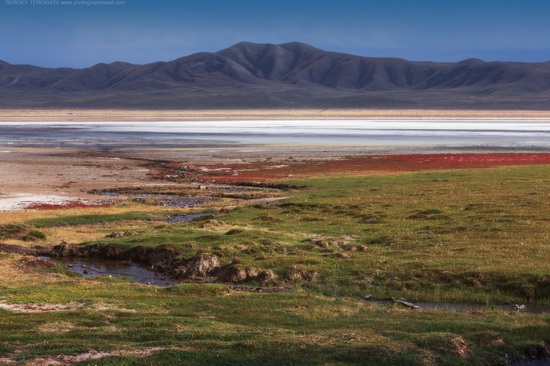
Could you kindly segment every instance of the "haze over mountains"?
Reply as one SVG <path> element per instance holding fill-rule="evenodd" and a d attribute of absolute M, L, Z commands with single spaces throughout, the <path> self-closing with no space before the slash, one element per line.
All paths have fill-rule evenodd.
<path fill-rule="evenodd" d="M 302 43 L 273 44 L 256 44 L 243 42 L 215 53 L 198 53 L 167 62 L 159 62 L 143 65 L 124 63 L 100 64 L 84 69 L 58 68 L 52 69 L 26 65 L 13 65 L 0 61 L 0 108 L 126 108 L 149 109 L 297 108 L 433 108 L 474 109 L 550 109 L 550 63 L 492 62 L 470 59 L 455 63 L 415 62 L 393 58 L 374 58 L 324 51 Z"/>

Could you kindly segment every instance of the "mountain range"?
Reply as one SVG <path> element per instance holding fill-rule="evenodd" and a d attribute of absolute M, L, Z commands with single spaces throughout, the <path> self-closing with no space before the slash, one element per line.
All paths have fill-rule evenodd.
<path fill-rule="evenodd" d="M 197 53 L 170 61 L 138 65 L 122 62 L 99 64 L 84 69 L 64 68 L 45 68 L 27 65 L 14 65 L 0 61 L 0 108 L 97 108 L 182 109 L 268 108 L 442 108 L 467 109 L 550 109 L 550 63 L 500 62 L 485 62 L 474 58 L 458 62 L 422 62 L 393 58 L 376 58 L 326 51 L 298 42 L 275 45 L 243 42 L 215 53 Z"/>

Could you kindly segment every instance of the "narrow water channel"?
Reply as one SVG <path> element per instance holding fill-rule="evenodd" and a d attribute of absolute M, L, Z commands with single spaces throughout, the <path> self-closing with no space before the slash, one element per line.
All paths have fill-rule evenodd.
<path fill-rule="evenodd" d="M 525 313 L 546 314 L 550 314 L 550 307 L 542 305 L 521 305 L 517 308 L 515 304 L 505 305 L 491 305 L 469 304 L 439 303 L 412 303 L 406 302 L 404 303 L 414 305 L 415 309 L 420 310 L 452 311 L 475 311 L 495 309 L 503 310 L 512 312 Z M 395 306 L 404 306 L 412 308 L 411 306 L 403 305 L 403 303 L 387 301 L 367 299 L 362 299 L 368 303 L 373 303 L 383 305 L 390 305 L 395 304 Z"/>
<path fill-rule="evenodd" d="M 546 360 L 537 360 L 525 361 L 513 363 L 512 362 L 511 366 L 550 366 L 550 359 Z"/>
<path fill-rule="evenodd" d="M 186 223 L 200 218 L 206 215 L 207 214 L 197 214 L 179 215 L 173 216 L 165 220 L 166 222 L 175 223 Z"/>

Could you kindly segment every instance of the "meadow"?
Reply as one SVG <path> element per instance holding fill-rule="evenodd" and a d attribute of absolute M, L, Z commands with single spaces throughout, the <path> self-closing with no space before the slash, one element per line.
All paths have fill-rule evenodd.
<path fill-rule="evenodd" d="M 85 278 L 58 264 L 15 253 L 0 253 L 0 334 L 0 364 L 77 363 L 87 365 L 259 364 L 470 365 L 508 365 L 520 360 L 550 357 L 550 314 L 505 310 L 500 305 L 518 304 L 550 308 L 550 191 L 550 165 L 492 168 L 488 169 L 420 172 L 298 179 L 284 182 L 296 188 L 279 194 L 287 198 L 228 208 L 221 203 L 188 209 L 175 209 L 131 202 L 110 207 L 73 208 L 68 210 L 11 212 L 0 217 L 0 242 L 27 247 L 56 245 L 63 241 L 70 245 L 106 247 L 117 253 L 135 248 L 169 248 L 171 259 L 162 265 L 151 259 L 146 264 L 181 278 L 183 283 L 167 287 L 147 286 L 109 277 Z M 221 269 L 247 274 L 243 277 L 205 276 L 186 278 L 179 267 L 200 255 L 215 256 Z M 485 305 L 468 311 L 413 310 L 383 300 L 390 297 L 415 302 Z M 188 223 L 170 223 L 162 220 L 172 215 L 207 210 L 208 215 Z M 268 280 L 255 274 L 270 272 Z M 381 302 L 363 300 L 366 295 Z"/>

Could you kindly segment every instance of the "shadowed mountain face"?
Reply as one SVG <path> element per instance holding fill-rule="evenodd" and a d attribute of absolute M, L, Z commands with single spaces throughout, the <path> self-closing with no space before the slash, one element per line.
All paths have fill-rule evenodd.
<path fill-rule="evenodd" d="M 481 109 L 550 109 L 550 63 L 485 62 L 471 59 L 456 63 L 415 62 L 393 58 L 371 58 L 324 51 L 305 44 L 293 43 L 278 45 L 248 43 L 244 42 L 215 53 L 198 53 L 171 61 L 140 65 L 124 63 L 100 64 L 84 69 L 57 68 L 51 69 L 25 65 L 13 65 L 0 61 L 0 107 L 7 108 L 171 108 L 175 109 L 232 108 L 468 108 Z"/>

